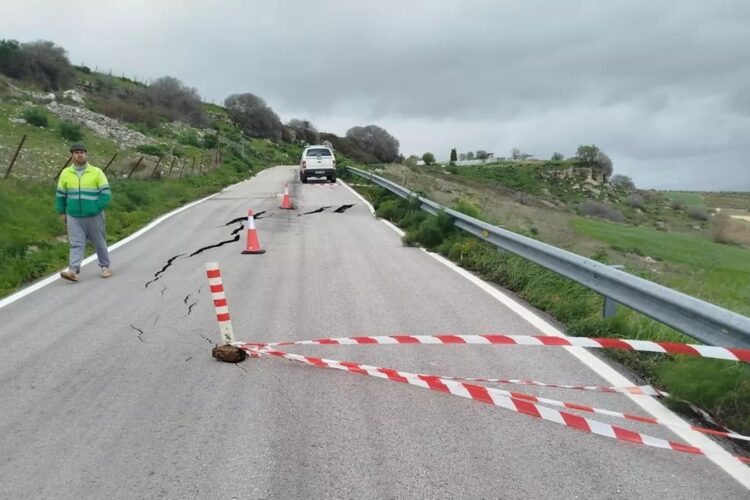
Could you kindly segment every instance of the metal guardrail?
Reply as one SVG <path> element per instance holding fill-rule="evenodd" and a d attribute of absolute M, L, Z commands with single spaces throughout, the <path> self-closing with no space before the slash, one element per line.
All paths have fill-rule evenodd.
<path fill-rule="evenodd" d="M 443 206 L 389 180 L 369 172 L 351 167 L 344 167 L 350 172 L 369 180 L 403 198 L 414 200 L 419 203 L 422 209 L 434 215 L 442 212 L 453 218 L 455 226 L 498 247 L 511 252 L 564 276 L 619 303 L 627 306 L 683 333 L 707 345 L 750 348 L 750 318 L 598 262 L 484 222 Z"/>

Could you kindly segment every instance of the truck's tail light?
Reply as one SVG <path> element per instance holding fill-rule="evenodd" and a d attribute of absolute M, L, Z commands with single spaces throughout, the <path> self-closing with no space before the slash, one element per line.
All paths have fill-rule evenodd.
<path fill-rule="evenodd" d="M 302 164 L 302 168 L 305 169 L 306 167 L 306 161 L 303 160 Z"/>

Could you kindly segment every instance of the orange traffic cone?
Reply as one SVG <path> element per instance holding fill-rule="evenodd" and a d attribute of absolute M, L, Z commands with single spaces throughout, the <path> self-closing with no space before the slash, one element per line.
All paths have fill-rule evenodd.
<path fill-rule="evenodd" d="M 266 251 L 261 248 L 257 235 L 257 232 L 255 227 L 253 209 L 248 209 L 247 227 L 246 225 L 247 230 L 246 249 L 242 251 L 242 254 L 262 254 Z"/>
<path fill-rule="evenodd" d="M 289 193 L 289 191 L 288 182 L 285 187 L 284 193 L 282 201 L 280 208 L 282 209 L 286 209 L 290 210 L 294 208 L 293 207 Z"/>

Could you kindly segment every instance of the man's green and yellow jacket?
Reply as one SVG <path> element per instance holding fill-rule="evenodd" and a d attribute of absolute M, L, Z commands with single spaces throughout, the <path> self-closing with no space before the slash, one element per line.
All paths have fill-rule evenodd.
<path fill-rule="evenodd" d="M 56 209 L 59 214 L 66 214 L 73 217 L 89 217 L 97 215 L 107 207 L 111 199 L 111 190 L 106 177 L 102 170 L 88 163 L 83 171 L 79 176 L 74 165 L 65 168 L 60 175 L 56 192 Z"/>

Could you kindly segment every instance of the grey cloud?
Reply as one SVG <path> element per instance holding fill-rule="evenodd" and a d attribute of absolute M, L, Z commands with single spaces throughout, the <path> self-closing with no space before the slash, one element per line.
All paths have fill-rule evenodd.
<path fill-rule="evenodd" d="M 558 150 L 571 154 L 579 143 L 596 143 L 612 156 L 616 170 L 633 176 L 639 184 L 679 183 L 686 188 L 734 188 L 747 185 L 744 159 L 750 157 L 750 89 L 750 2 L 743 0 L 695 1 L 490 1 L 385 0 L 377 2 L 323 1 L 107 2 L 76 0 L 64 3 L 37 0 L 4 5 L 0 33 L 23 40 L 50 38 L 68 49 L 73 61 L 147 79 L 170 74 L 199 89 L 203 96 L 218 102 L 231 93 L 249 91 L 263 97 L 284 118 L 309 118 L 320 129 L 343 133 L 350 125 L 376 123 L 396 134 L 406 154 L 430 150 L 443 159 L 451 148 L 493 150 L 504 155 L 515 145 L 542 158 Z M 705 177 L 702 165 L 710 165 L 715 174 Z M 73 35 L 80 28 L 87 36 Z"/>

